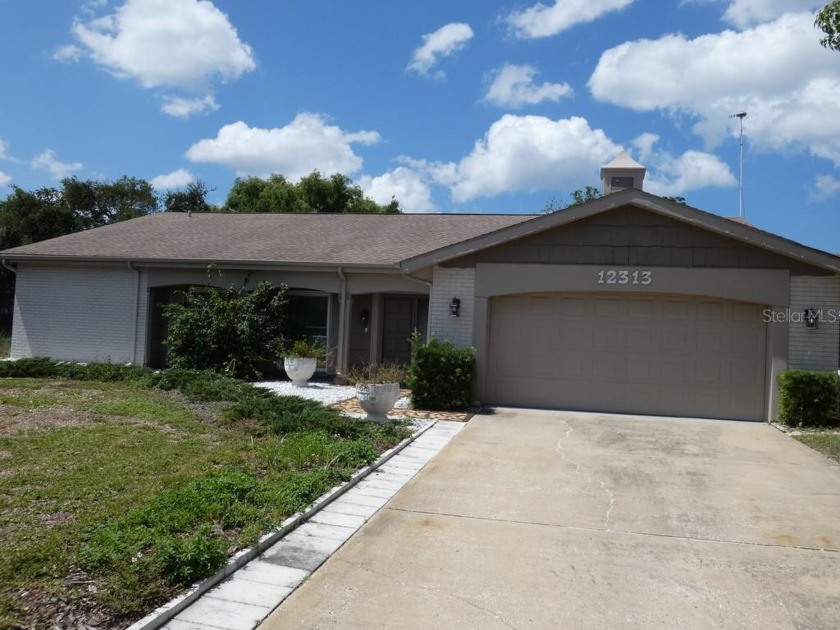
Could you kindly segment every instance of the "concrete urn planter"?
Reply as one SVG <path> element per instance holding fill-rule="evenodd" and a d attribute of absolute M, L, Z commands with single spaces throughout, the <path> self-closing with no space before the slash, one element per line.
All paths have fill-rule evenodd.
<path fill-rule="evenodd" d="M 357 384 L 356 387 L 357 398 L 360 406 L 367 414 L 367 419 L 377 423 L 388 423 L 387 413 L 392 409 L 399 398 L 400 387 L 400 383 L 371 383 L 369 384 Z"/>
<path fill-rule="evenodd" d="M 291 380 L 293 385 L 297 387 L 307 387 L 307 382 L 315 372 L 317 364 L 317 359 L 313 358 L 288 357 L 284 359 L 283 366 L 287 375 Z"/>

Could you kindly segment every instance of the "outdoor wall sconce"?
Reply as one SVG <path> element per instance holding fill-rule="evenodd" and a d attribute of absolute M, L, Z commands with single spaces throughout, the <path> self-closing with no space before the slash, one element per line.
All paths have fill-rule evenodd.
<path fill-rule="evenodd" d="M 807 328 L 812 329 L 818 328 L 818 321 L 819 317 L 817 311 L 813 308 L 808 308 L 803 312 L 804 317 L 803 317 Z"/>
<path fill-rule="evenodd" d="M 360 314 L 360 318 L 359 322 L 361 326 L 367 328 L 369 321 L 370 315 L 370 311 L 367 309 L 363 309 Z"/>
<path fill-rule="evenodd" d="M 449 308 L 451 317 L 460 317 L 460 307 L 461 301 L 457 297 L 453 297 L 452 301 L 450 303 Z"/>

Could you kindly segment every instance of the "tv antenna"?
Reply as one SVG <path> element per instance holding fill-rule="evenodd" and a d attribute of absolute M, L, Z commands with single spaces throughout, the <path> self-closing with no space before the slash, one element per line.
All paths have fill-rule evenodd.
<path fill-rule="evenodd" d="M 729 116 L 729 118 L 738 118 L 740 126 L 739 143 L 739 218 L 743 220 L 744 216 L 743 189 L 743 169 L 744 125 L 744 119 L 748 114 L 745 112 L 740 112 Z"/>

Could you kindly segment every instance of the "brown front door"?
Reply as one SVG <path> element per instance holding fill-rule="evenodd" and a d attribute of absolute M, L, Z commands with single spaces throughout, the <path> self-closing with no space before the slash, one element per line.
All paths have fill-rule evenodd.
<path fill-rule="evenodd" d="M 428 317 L 429 299 L 425 297 L 399 296 L 386 296 L 384 300 L 383 317 L 382 361 L 406 364 L 410 361 L 410 336 L 415 329 L 419 330 L 423 339 L 425 339 L 426 324 Z"/>

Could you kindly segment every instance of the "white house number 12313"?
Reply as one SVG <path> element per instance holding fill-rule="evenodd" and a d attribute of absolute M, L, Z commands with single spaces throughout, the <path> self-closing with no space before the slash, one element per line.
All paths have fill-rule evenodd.
<path fill-rule="evenodd" d="M 653 273 L 649 270 L 602 270 L 598 271 L 598 284 L 615 285 L 651 285 L 653 278 Z"/>

